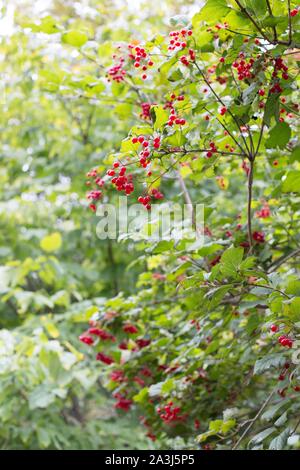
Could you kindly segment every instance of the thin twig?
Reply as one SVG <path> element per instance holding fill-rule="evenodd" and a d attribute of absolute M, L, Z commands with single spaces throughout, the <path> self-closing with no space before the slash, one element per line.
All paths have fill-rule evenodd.
<path fill-rule="evenodd" d="M 255 416 L 242 434 L 241 436 L 236 443 L 232 448 L 232 450 L 236 450 L 241 442 L 248 433 L 262 413 L 271 400 L 274 394 L 277 392 L 278 386 L 276 386 L 272 391 L 260 408 Z"/>
<path fill-rule="evenodd" d="M 266 0 L 268 10 L 270 17 L 273 17 L 272 9 L 271 8 L 270 1 L 268 0 Z M 278 39 L 277 34 L 276 26 L 274 26 L 276 25 L 272 26 L 274 36 L 274 40 L 276 43 Z"/>
<path fill-rule="evenodd" d="M 289 30 L 289 46 L 292 42 L 292 26 L 291 9 L 290 0 L 287 0 L 288 8 L 288 14 Z"/>
<path fill-rule="evenodd" d="M 250 161 L 250 168 L 248 176 L 248 192 L 247 213 L 247 223 L 248 235 L 249 247 L 251 251 L 253 243 L 252 238 L 252 203 L 253 183 L 254 163 L 254 159 L 253 159 L 251 160 Z"/>

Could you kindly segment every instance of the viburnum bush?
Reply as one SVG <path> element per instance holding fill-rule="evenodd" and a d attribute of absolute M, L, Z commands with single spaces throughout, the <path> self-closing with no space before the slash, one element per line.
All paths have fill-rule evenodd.
<path fill-rule="evenodd" d="M 198 443 L 203 449 L 260 448 L 280 449 L 299 443 L 297 432 L 300 414 L 300 379 L 297 353 L 300 323 L 299 238 L 299 229 L 300 155 L 297 137 L 299 112 L 297 80 L 300 36 L 297 27 L 299 20 L 296 2 L 242 1 L 208 0 L 191 22 L 181 17 L 172 20 L 173 30 L 140 44 L 134 41 L 117 46 L 112 65 L 107 69 L 106 80 L 119 89 L 122 96 L 136 96 L 137 122 L 121 145 L 120 151 L 111 156 L 111 165 L 103 175 L 94 167 L 88 174 L 90 208 L 95 211 L 110 186 L 138 201 L 149 211 L 155 201 L 168 197 L 169 182 L 164 186 L 164 177 L 171 177 L 179 184 L 186 202 L 196 199 L 206 204 L 204 246 L 190 248 L 185 239 L 176 244 L 171 241 L 143 246 L 149 270 L 140 276 L 137 295 L 125 298 L 121 294 L 107 302 L 104 309 L 91 319 L 89 328 L 80 336 L 81 341 L 94 348 L 97 360 L 102 363 L 106 384 L 115 399 L 115 407 L 126 412 L 138 407 L 141 421 L 149 438 L 162 444 L 192 447 Z"/>
<path fill-rule="evenodd" d="M 116 192 L 140 203 L 148 211 L 163 200 L 205 203 L 204 243 L 191 245 L 188 240 L 140 243 L 141 261 L 148 268 L 139 278 L 136 292 L 127 297 L 121 293 L 108 301 L 91 319 L 80 340 L 90 348 L 99 362 L 99 373 L 121 413 L 137 410 L 148 437 L 162 447 L 216 449 L 280 449 L 300 446 L 298 431 L 300 422 L 300 378 L 298 352 L 300 344 L 299 218 L 300 167 L 298 82 L 300 50 L 299 9 L 296 1 L 264 0 L 208 0 L 192 19 L 180 16 L 171 19 L 172 28 L 142 42 L 135 40 L 116 44 L 110 63 L 101 64 L 102 81 L 119 111 L 123 105 L 123 118 L 135 122 L 117 152 L 113 149 L 106 158 L 107 168 L 95 165 L 87 174 L 89 208 L 93 211 Z M 86 44 L 82 51 L 87 61 L 99 61 Z"/>

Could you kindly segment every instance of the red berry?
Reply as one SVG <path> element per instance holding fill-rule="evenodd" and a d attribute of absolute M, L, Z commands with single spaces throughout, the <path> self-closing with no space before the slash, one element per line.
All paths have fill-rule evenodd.
<path fill-rule="evenodd" d="M 94 339 L 91 337 L 85 334 L 81 334 L 83 335 L 79 336 L 79 340 L 85 344 L 90 345 L 92 345 L 94 343 Z"/>
<path fill-rule="evenodd" d="M 138 328 L 135 325 L 129 324 L 123 326 L 123 330 L 125 333 L 134 334 L 138 332 Z"/>
<path fill-rule="evenodd" d="M 109 356 L 106 355 L 100 352 L 96 355 L 96 360 L 100 361 L 108 365 L 110 365 L 115 362 L 114 359 Z"/>
<path fill-rule="evenodd" d="M 277 325 L 273 324 L 272 324 L 270 328 L 273 333 L 274 331 L 274 333 L 278 331 L 279 329 L 279 327 Z"/>

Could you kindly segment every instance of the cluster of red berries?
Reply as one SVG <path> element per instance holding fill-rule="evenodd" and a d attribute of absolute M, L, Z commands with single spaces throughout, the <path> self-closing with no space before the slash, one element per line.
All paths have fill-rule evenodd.
<path fill-rule="evenodd" d="M 133 403 L 132 400 L 126 398 L 126 397 L 119 393 L 115 393 L 113 396 L 117 399 L 117 401 L 114 406 L 117 409 L 121 409 L 124 411 L 130 411 L 130 409 Z"/>
<path fill-rule="evenodd" d="M 252 70 L 251 70 L 253 65 L 255 61 L 253 58 L 247 59 L 246 60 L 245 55 L 242 51 L 239 55 L 239 59 L 238 59 L 231 65 L 237 70 L 238 76 L 238 78 L 240 81 L 248 79 L 254 78 L 254 75 Z"/>
<path fill-rule="evenodd" d="M 96 360 L 100 361 L 107 365 L 110 365 L 114 363 L 115 362 L 113 358 L 112 357 L 105 354 L 101 352 L 98 352 L 96 356 Z"/>
<path fill-rule="evenodd" d="M 128 47 L 130 51 L 129 58 L 133 63 L 134 67 L 137 69 L 141 69 L 142 73 L 141 77 L 144 81 L 145 80 L 147 79 L 147 75 L 145 72 L 147 71 L 148 67 L 153 67 L 154 63 L 144 48 L 139 46 L 135 46 L 129 43 Z"/>
<path fill-rule="evenodd" d="M 264 243 L 265 241 L 265 237 L 264 233 L 259 231 L 254 231 L 252 235 L 253 239 L 254 240 L 258 243 Z"/>
<path fill-rule="evenodd" d="M 218 150 L 214 142 L 210 142 L 209 146 L 210 148 L 210 150 L 206 153 L 206 157 L 209 158 L 211 158 L 212 157 L 214 153 L 218 152 Z"/>
<path fill-rule="evenodd" d="M 145 137 L 141 135 L 141 136 L 132 138 L 132 143 L 135 144 L 139 143 L 142 147 L 142 149 L 140 153 L 139 154 L 139 162 L 142 167 L 145 168 L 150 164 L 150 160 L 149 158 L 151 153 L 151 146 L 153 147 L 152 148 L 158 150 L 160 147 L 161 142 L 159 136 L 153 138 L 152 142 L 149 137 Z"/>
<path fill-rule="evenodd" d="M 186 124 L 186 120 L 180 117 L 176 112 L 174 105 L 175 100 L 180 101 L 178 102 L 186 100 L 184 95 L 180 95 L 176 97 L 175 93 L 172 93 L 170 97 L 170 101 L 169 101 L 164 105 L 165 109 L 170 109 L 170 114 L 167 123 L 168 126 L 173 127 L 171 126 L 177 125 L 182 126 Z"/>
<path fill-rule="evenodd" d="M 188 67 L 189 66 L 191 62 L 195 62 L 196 58 L 196 54 L 194 50 L 193 49 L 189 49 L 188 54 L 188 56 L 184 55 L 180 57 L 180 62 L 184 65 Z"/>
<path fill-rule="evenodd" d="M 95 213 L 96 209 L 95 201 L 98 201 L 103 195 L 101 191 L 99 190 L 91 190 L 87 195 L 87 199 L 91 201 L 92 201 L 89 205 L 90 209 Z M 89 178 L 93 178 L 94 179 L 94 183 L 99 187 L 103 187 L 104 183 L 105 183 L 103 179 L 98 176 L 98 174 L 97 169 L 92 169 L 85 175 Z M 91 181 L 87 180 L 85 185 L 90 186 L 91 185 Z"/>
<path fill-rule="evenodd" d="M 116 64 L 109 68 L 107 73 L 108 81 L 112 80 L 118 83 L 123 82 L 126 75 L 126 70 L 124 69 L 124 65 L 125 59 L 122 57 L 118 58 L 114 54 L 113 59 L 117 59 L 118 61 Z"/>
<path fill-rule="evenodd" d="M 131 324 L 125 324 L 123 327 L 123 331 L 126 333 L 130 334 L 134 334 L 138 333 L 138 329 L 135 325 Z"/>
<path fill-rule="evenodd" d="M 145 102 L 141 103 L 141 110 L 140 117 L 145 120 L 150 120 L 151 117 L 150 113 L 151 107 L 155 104 L 147 103 L 148 102 Z"/>
<path fill-rule="evenodd" d="M 118 175 L 116 175 L 116 170 L 119 166 L 119 162 L 115 162 L 113 165 L 113 169 L 107 171 L 107 175 L 111 177 L 112 177 L 111 181 L 114 186 L 116 187 L 117 191 L 122 191 L 127 195 L 129 195 L 134 191 L 133 176 L 134 175 L 130 174 L 126 175 L 127 168 L 124 166 L 121 167 L 119 171 Z"/>
<path fill-rule="evenodd" d="M 274 59 L 274 70 L 272 74 L 273 80 L 273 84 L 271 88 L 270 89 L 270 93 L 277 94 L 281 93 L 283 90 L 279 82 L 278 72 L 282 72 L 282 79 L 287 80 L 289 79 L 288 70 L 288 68 L 284 63 L 282 58 L 279 57 Z"/>
<path fill-rule="evenodd" d="M 290 11 L 290 16 L 293 17 L 294 17 L 298 14 L 299 10 L 296 8 Z"/>
<path fill-rule="evenodd" d="M 187 43 L 186 41 L 189 36 L 192 36 L 192 30 L 181 29 L 180 31 L 173 31 L 169 33 L 169 43 L 168 50 L 171 51 L 187 48 Z"/>
<path fill-rule="evenodd" d="M 162 408 L 158 407 L 157 411 L 160 417 L 164 422 L 168 424 L 175 421 L 181 420 L 182 418 L 183 417 L 178 414 L 181 412 L 181 408 L 177 406 L 174 406 L 172 401 L 169 402 L 169 403 Z"/>
<path fill-rule="evenodd" d="M 278 339 L 279 344 L 284 347 L 291 348 L 293 345 L 293 340 L 286 335 L 281 335 Z"/>
<path fill-rule="evenodd" d="M 94 326 L 90 328 L 85 332 L 81 335 L 79 336 L 79 340 L 85 344 L 89 345 L 93 345 L 95 341 L 93 337 L 94 336 L 98 337 L 99 338 L 104 341 L 112 341 L 112 342 L 116 341 L 116 340 L 115 336 L 105 330 L 99 328 Z"/>
<path fill-rule="evenodd" d="M 269 205 L 266 203 L 264 203 L 263 207 L 258 211 L 255 212 L 256 217 L 264 219 L 270 217 L 271 213 Z"/>
<path fill-rule="evenodd" d="M 138 202 L 144 206 L 147 210 L 150 210 L 151 208 L 151 200 L 152 196 L 154 199 L 163 199 L 164 196 L 163 195 L 160 191 L 155 188 L 154 187 L 151 191 L 150 196 L 149 194 L 145 196 L 141 196 L 138 198 Z"/>
<path fill-rule="evenodd" d="M 94 201 L 95 201 L 99 200 L 102 196 L 102 192 L 99 190 L 94 190 L 90 191 L 87 195 L 87 199 Z"/>
<path fill-rule="evenodd" d="M 115 370 L 111 372 L 110 376 L 110 380 L 114 382 L 121 383 L 125 382 L 127 380 L 122 370 Z"/>

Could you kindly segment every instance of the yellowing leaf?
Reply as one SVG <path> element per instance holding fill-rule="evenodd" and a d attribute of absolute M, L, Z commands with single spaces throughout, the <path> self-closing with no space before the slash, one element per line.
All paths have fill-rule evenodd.
<path fill-rule="evenodd" d="M 192 172 L 191 168 L 188 166 L 184 166 L 180 168 L 180 173 L 183 178 L 185 178 L 191 174 Z"/>
<path fill-rule="evenodd" d="M 75 47 L 80 47 L 85 44 L 88 40 L 88 38 L 86 34 L 82 32 L 73 30 L 72 31 L 66 32 L 62 37 L 62 41 L 67 44 L 71 45 Z"/>
<path fill-rule="evenodd" d="M 41 240 L 40 245 L 43 250 L 47 252 L 51 252 L 56 251 L 61 247 L 62 243 L 62 239 L 60 233 L 56 232 L 55 232 L 51 234 L 47 236 L 46 236 Z"/>

